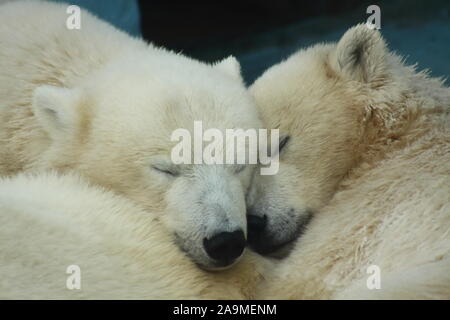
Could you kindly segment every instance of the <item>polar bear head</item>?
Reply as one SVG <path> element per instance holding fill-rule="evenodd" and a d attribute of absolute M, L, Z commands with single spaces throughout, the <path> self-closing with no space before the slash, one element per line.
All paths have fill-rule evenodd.
<path fill-rule="evenodd" d="M 96 183 L 122 194 L 158 214 L 158 218 L 173 236 L 174 242 L 195 262 L 205 268 L 214 269 L 227 267 L 236 262 L 243 252 L 246 244 L 246 224 L 245 193 L 249 187 L 254 165 L 202 164 L 174 164 L 171 157 L 172 151 L 177 142 L 170 139 L 176 129 L 185 128 L 193 135 L 194 121 L 201 121 L 204 129 L 215 128 L 221 131 L 231 128 L 261 128 L 260 122 L 254 102 L 243 85 L 238 62 L 232 57 L 214 65 L 206 65 L 179 55 L 158 52 L 159 57 L 138 56 L 126 57 L 98 72 L 83 84 L 64 88 L 44 85 L 34 91 L 33 111 L 50 140 L 49 148 L 40 158 L 41 166 L 62 169 L 73 169 L 82 173 Z"/>
<path fill-rule="evenodd" d="M 399 91 L 389 89 L 393 80 L 390 73 L 391 65 L 400 65 L 398 58 L 387 51 L 383 40 L 378 31 L 369 29 L 364 25 L 359 25 L 348 30 L 337 44 L 320 44 L 298 52 L 285 61 L 269 69 L 252 85 L 250 89 L 261 111 L 263 119 L 269 128 L 277 128 L 284 137 L 280 142 L 280 165 L 278 174 L 271 176 L 255 176 L 255 182 L 249 195 L 248 206 L 249 244 L 260 253 L 282 253 L 284 247 L 299 236 L 313 213 L 326 203 L 334 193 L 337 185 L 355 163 L 363 151 L 364 142 L 377 132 L 377 122 L 382 122 L 372 106 L 376 105 L 387 108 L 395 101 L 402 99 Z"/>

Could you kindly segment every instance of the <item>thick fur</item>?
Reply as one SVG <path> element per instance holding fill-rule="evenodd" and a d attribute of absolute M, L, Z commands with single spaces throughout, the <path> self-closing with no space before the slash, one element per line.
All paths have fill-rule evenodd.
<path fill-rule="evenodd" d="M 249 206 L 266 208 L 264 213 L 270 218 L 294 208 L 300 217 L 305 208 L 313 208 L 316 212 L 304 235 L 298 239 L 290 256 L 275 267 L 260 288 L 259 297 L 265 298 L 316 299 L 339 298 L 409 299 L 414 298 L 450 299 L 450 116 L 450 90 L 438 79 L 431 78 L 404 65 L 399 57 L 389 52 L 378 32 L 359 25 L 349 30 L 337 44 L 320 45 L 298 52 L 285 61 L 272 67 L 252 85 L 251 90 L 261 109 L 262 116 L 270 128 L 279 128 L 281 133 L 291 135 L 289 143 L 281 152 L 279 174 L 271 178 L 255 177 L 255 188 L 265 191 L 253 199 Z M 366 285 L 367 269 L 371 265 L 377 265 L 381 271 L 381 289 L 369 290 Z"/>
<path fill-rule="evenodd" d="M 211 165 L 174 165 L 171 159 L 171 150 L 177 143 L 170 138 L 175 129 L 184 128 L 192 133 L 195 120 L 202 120 L 203 129 L 216 128 L 223 132 L 228 128 L 257 128 L 261 126 L 255 105 L 243 84 L 238 63 L 232 56 L 215 65 L 208 65 L 132 38 L 86 12 L 81 10 L 81 30 L 66 29 L 67 5 L 36 1 L 19 1 L 0 5 L 0 175 L 11 175 L 25 170 L 54 169 L 60 171 L 75 170 L 96 183 L 136 201 L 159 216 L 167 231 L 178 236 L 180 246 L 198 263 L 206 267 L 215 268 L 215 263 L 204 251 L 203 240 L 221 232 L 246 231 L 245 193 L 250 183 L 253 165 L 237 172 L 237 166 Z"/>
<path fill-rule="evenodd" d="M 19 175 L 13 178 L 0 180 L 0 299 L 247 299 L 252 297 L 256 283 L 260 280 L 264 263 L 257 255 L 249 253 L 233 269 L 220 272 L 207 272 L 200 269 L 173 244 L 171 237 L 162 228 L 157 216 L 136 205 L 127 199 L 88 183 L 78 175 L 72 174 L 62 176 L 52 172 L 33 175 Z M 70 275 L 65 273 L 69 265 L 78 265 L 81 270 L 81 290 L 68 290 L 65 282 Z"/>

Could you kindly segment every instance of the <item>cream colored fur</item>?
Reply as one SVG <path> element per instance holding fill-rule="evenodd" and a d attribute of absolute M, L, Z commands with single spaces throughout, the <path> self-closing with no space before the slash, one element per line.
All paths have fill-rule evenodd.
<path fill-rule="evenodd" d="M 417 298 L 450 299 L 450 90 L 438 79 L 434 79 L 403 65 L 400 58 L 387 50 L 379 33 L 360 25 L 349 30 L 337 44 L 320 45 L 298 52 L 285 61 L 272 67 L 254 83 L 250 89 L 260 107 L 263 118 L 270 128 L 279 128 L 281 133 L 291 135 L 291 140 L 280 155 L 280 171 L 265 187 L 265 198 L 254 199 L 253 207 L 269 198 L 270 208 L 295 208 L 298 212 L 307 207 L 315 209 L 316 213 L 303 236 L 299 238 L 290 256 L 281 262 L 267 275 L 258 292 L 260 298 L 292 299 L 363 298 L 386 299 L 406 299 Z M 381 271 L 381 289 L 369 290 L 366 285 L 367 269 L 371 265 L 377 265 Z M 267 183 L 265 178 L 256 178 L 255 185 Z"/>
<path fill-rule="evenodd" d="M 179 246 L 188 253 L 194 261 L 207 268 L 216 268 L 216 262 L 208 256 L 203 247 L 203 240 L 221 232 L 246 231 L 245 206 L 244 194 L 248 188 L 254 166 L 246 166 L 245 170 L 237 172 L 238 165 L 174 165 L 171 159 L 171 150 L 179 142 L 170 140 L 172 133 L 179 128 L 188 129 L 193 137 L 194 120 L 201 120 L 204 130 L 215 127 L 223 132 L 228 128 L 257 128 L 261 126 L 255 105 L 242 82 L 239 63 L 232 56 L 214 65 L 208 65 L 173 52 L 147 44 L 142 40 L 133 38 L 82 10 L 80 15 L 81 29 L 66 29 L 67 5 L 40 1 L 18 1 L 0 5 L 0 175 L 12 175 L 25 170 L 54 169 L 60 172 L 74 170 L 86 176 L 91 181 L 129 198 L 157 214 L 167 232 L 177 236 Z"/>
<path fill-rule="evenodd" d="M 233 269 L 220 272 L 207 272 L 200 269 L 185 256 L 172 242 L 171 236 L 164 231 L 156 215 L 141 208 L 125 198 L 88 183 L 77 174 L 61 175 L 52 172 L 32 175 L 19 175 L 13 178 L 0 180 L 0 299 L 247 299 L 253 296 L 255 284 L 261 279 L 264 262 L 258 255 L 248 253 Z M 65 273 L 69 265 L 78 265 L 81 270 L 81 290 L 68 290 L 65 282 L 70 275 Z"/>

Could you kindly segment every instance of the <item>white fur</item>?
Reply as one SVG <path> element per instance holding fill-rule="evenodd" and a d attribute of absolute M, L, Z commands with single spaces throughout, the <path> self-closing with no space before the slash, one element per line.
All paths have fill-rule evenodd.
<path fill-rule="evenodd" d="M 162 227 L 157 215 L 147 211 L 123 197 L 88 183 L 77 174 L 60 175 L 53 172 L 30 175 L 18 175 L 12 179 L 0 179 L 0 299 L 243 299 L 252 297 L 255 285 L 261 278 L 264 262 L 256 255 L 249 253 L 232 269 L 220 272 L 207 272 L 200 269 L 185 256 L 172 242 L 171 235 Z M 69 290 L 66 286 L 67 277 L 66 268 L 71 265 L 78 265 L 81 270 L 81 290 Z"/>
<path fill-rule="evenodd" d="M 174 129 L 185 128 L 191 131 L 195 120 L 202 120 L 204 129 L 215 128 L 223 131 L 228 128 L 259 128 L 261 124 L 253 101 L 242 83 L 238 62 L 233 58 L 226 59 L 216 65 L 208 65 L 133 38 L 81 10 L 81 29 L 68 30 L 65 25 L 67 5 L 38 1 L 17 1 L 0 6 L 0 144 L 0 175 L 10 175 L 25 170 L 56 169 L 61 172 L 72 169 L 88 177 L 92 181 L 136 201 L 157 214 L 169 233 L 176 233 L 181 240 L 179 244 L 201 265 L 214 268 L 214 262 L 203 249 L 203 240 L 223 231 L 246 230 L 244 194 L 249 186 L 252 168 L 236 174 L 236 167 L 219 165 L 180 165 L 175 168 L 170 158 L 172 147 L 177 143 L 170 140 Z M 178 176 L 174 177 L 155 169 L 155 164 L 178 170 Z"/>
<path fill-rule="evenodd" d="M 450 257 L 450 90 L 438 79 L 434 79 L 403 65 L 400 58 L 387 50 L 383 40 L 378 32 L 359 25 L 347 31 L 337 44 L 318 45 L 298 52 L 285 61 L 272 67 L 253 84 L 251 89 L 269 128 L 279 128 L 281 133 L 291 135 L 291 140 L 280 155 L 280 172 L 272 178 L 256 177 L 255 187 L 264 191 L 249 204 L 254 208 L 265 208 L 264 213 L 274 221 L 293 207 L 300 218 L 306 208 L 313 208 L 316 213 L 303 236 L 298 239 L 290 256 L 279 263 L 267 276 L 259 291 L 259 297 L 280 299 L 373 298 L 383 299 L 422 298 L 449 299 L 450 295 L 449 263 Z M 367 267 L 377 265 L 381 271 L 381 290 L 369 290 L 366 285 Z M 289 223 L 296 223 L 295 216 Z"/>

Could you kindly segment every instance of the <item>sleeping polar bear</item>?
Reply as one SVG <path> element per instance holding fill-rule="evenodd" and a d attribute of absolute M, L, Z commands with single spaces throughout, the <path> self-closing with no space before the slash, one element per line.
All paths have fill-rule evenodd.
<path fill-rule="evenodd" d="M 235 268 L 218 272 L 209 272 L 199 269 L 173 242 L 170 234 L 165 231 L 156 215 L 146 211 L 124 198 L 89 184 L 78 175 L 70 174 L 61 176 L 52 172 L 33 175 L 19 175 L 13 178 L 0 180 L 0 299 L 248 299 L 253 296 L 256 283 L 260 280 L 267 261 L 249 251 Z M 75 277 L 79 275 L 79 290 Z M 67 275 L 66 271 L 80 273 Z"/>
<path fill-rule="evenodd" d="M 68 5 L 41 1 L 18 1 L 0 5 L 0 175 L 10 175 L 27 170 L 54 169 L 60 171 L 73 170 L 86 176 L 91 181 L 135 201 L 157 215 L 162 222 L 161 226 L 173 235 L 179 246 L 199 265 L 208 269 L 221 269 L 234 265 L 244 253 L 246 242 L 246 223 L 245 194 L 249 186 L 254 165 L 237 165 L 175 164 L 171 156 L 177 142 L 173 134 L 178 129 L 185 129 L 195 137 L 194 121 L 201 121 L 205 131 L 211 127 L 223 132 L 230 128 L 250 129 L 261 127 L 256 108 L 241 79 L 239 63 L 232 56 L 212 66 L 146 43 L 142 40 L 133 38 L 82 10 L 80 14 L 81 29 L 68 29 L 66 25 Z M 240 149 L 233 153 L 239 156 L 245 152 Z"/>
<path fill-rule="evenodd" d="M 287 259 L 279 262 L 266 277 L 259 290 L 259 297 L 280 299 L 373 298 L 450 298 L 450 90 L 438 79 L 434 79 L 403 65 L 401 58 L 388 51 L 378 31 L 369 29 L 364 25 L 359 25 L 347 31 L 337 44 L 318 45 L 299 52 L 265 72 L 250 88 L 269 128 L 277 128 L 287 137 L 281 145 L 279 173 L 274 176 L 256 176 L 248 201 L 249 243 L 255 250 L 264 254 L 275 252 L 296 238 L 305 227 L 311 212 L 315 212 L 313 219 Z M 380 289 L 374 289 L 370 281 L 379 281 Z"/>

